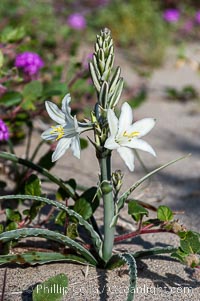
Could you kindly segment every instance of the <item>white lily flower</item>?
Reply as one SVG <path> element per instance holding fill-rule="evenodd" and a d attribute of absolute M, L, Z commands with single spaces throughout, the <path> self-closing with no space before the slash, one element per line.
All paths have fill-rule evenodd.
<path fill-rule="evenodd" d="M 151 118 L 145 118 L 132 124 L 133 118 L 132 110 L 128 103 L 125 102 L 122 106 L 119 121 L 112 109 L 108 109 L 107 113 L 107 117 L 111 136 L 105 141 L 105 147 L 111 150 L 116 149 L 125 163 L 128 167 L 130 171 L 134 171 L 134 155 L 132 149 L 139 149 L 150 153 L 154 156 L 156 156 L 155 152 L 151 146 L 145 141 L 140 138 L 147 134 L 154 127 L 155 123 L 155 119 Z"/>
<path fill-rule="evenodd" d="M 46 109 L 51 119 L 58 123 L 59 125 L 53 126 L 42 133 L 41 137 L 45 140 L 54 140 L 58 141 L 56 148 L 52 156 L 52 162 L 57 160 L 65 153 L 68 148 L 71 148 L 74 156 L 80 159 L 80 140 L 79 136 L 81 132 L 85 131 L 87 128 L 91 128 L 91 126 L 88 126 L 87 123 L 81 123 L 77 121 L 76 116 L 72 117 L 71 112 L 71 108 L 69 107 L 69 103 L 71 100 L 70 94 L 67 94 L 62 101 L 62 106 L 61 111 L 57 105 L 49 101 L 45 102 Z"/>

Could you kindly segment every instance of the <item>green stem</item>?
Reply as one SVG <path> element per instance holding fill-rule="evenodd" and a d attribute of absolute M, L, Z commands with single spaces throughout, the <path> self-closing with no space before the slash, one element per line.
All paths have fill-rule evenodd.
<path fill-rule="evenodd" d="M 42 140 L 41 140 L 34 150 L 34 151 L 30 159 L 30 161 L 34 161 L 35 158 L 37 154 L 40 149 L 40 148 L 44 143 L 46 141 Z"/>
<path fill-rule="evenodd" d="M 104 236 L 103 245 L 102 256 L 105 262 L 109 260 L 112 255 L 112 251 L 114 242 L 114 235 L 115 227 L 110 227 L 111 222 L 114 216 L 114 203 L 112 190 L 108 192 L 108 191 L 103 190 L 102 192 L 104 207 Z M 110 182 L 111 178 L 111 168 L 110 164 L 111 158 L 110 154 L 104 157 L 100 158 L 99 161 L 101 172 L 101 183 L 106 181 Z"/>

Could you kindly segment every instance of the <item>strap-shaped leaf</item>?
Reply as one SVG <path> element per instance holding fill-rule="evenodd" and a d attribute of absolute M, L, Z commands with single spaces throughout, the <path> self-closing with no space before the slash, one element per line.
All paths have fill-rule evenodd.
<path fill-rule="evenodd" d="M 130 279 L 129 288 L 127 299 L 126 301 L 130 301 L 134 300 L 135 290 L 136 290 L 137 272 L 137 267 L 135 259 L 132 254 L 128 253 L 123 253 L 125 254 L 118 254 L 119 257 L 128 265 L 129 269 L 129 275 Z"/>
<path fill-rule="evenodd" d="M 158 168 L 155 169 L 140 179 L 135 183 L 125 192 L 122 195 L 119 199 L 117 203 L 117 212 L 115 213 L 118 213 L 120 209 L 122 209 L 124 205 L 126 200 L 133 191 L 147 179 L 159 171 L 165 168 L 170 165 L 171 165 L 180 160 L 184 159 L 188 157 L 188 155 L 183 157 L 170 161 L 167 163 L 163 165 Z"/>
<path fill-rule="evenodd" d="M 78 243 L 68 237 L 56 232 L 49 230 L 44 229 L 28 228 L 23 228 L 21 229 L 20 229 L 4 232 L 0 234 L 0 241 L 3 242 L 7 242 L 11 241 L 15 239 L 19 239 L 27 237 L 39 236 L 48 239 L 59 242 L 60 243 L 70 247 L 81 253 L 81 254 L 87 261 L 93 265 L 94 265 L 98 264 L 96 260 L 90 252 Z"/>
<path fill-rule="evenodd" d="M 136 251 L 136 252 L 132 254 L 135 258 L 139 258 L 153 255 L 156 255 L 168 253 L 172 253 L 178 250 L 178 248 L 173 246 L 169 246 L 165 247 L 159 247 L 151 248 L 146 250 Z"/>
<path fill-rule="evenodd" d="M 147 257 L 155 255 L 170 253 L 171 254 L 177 251 L 178 249 L 178 247 L 170 246 L 166 246 L 168 247 L 156 247 L 148 249 L 137 251 L 131 254 L 134 258 L 138 258 Z M 114 254 L 109 261 L 106 266 L 108 269 L 112 269 L 117 268 L 124 265 L 124 261 L 120 258 L 119 258 L 118 254 Z"/>
<path fill-rule="evenodd" d="M 88 261 L 81 257 L 73 254 L 63 254 L 55 252 L 24 252 L 26 253 L 19 254 L 15 254 L 1 255 L 0 258 L 0 265 L 10 263 L 8 262 L 19 264 L 31 264 L 29 265 L 44 264 L 54 262 L 62 262 L 60 261 L 69 262 L 73 262 L 81 264 L 88 264 Z"/>
<path fill-rule="evenodd" d="M 45 176 L 50 180 L 65 190 L 69 194 L 72 199 L 77 199 L 75 191 L 73 190 L 71 186 L 65 183 L 59 178 L 56 176 L 52 174 L 46 169 L 45 169 L 38 165 L 28 160 L 23 159 L 16 156 L 16 155 L 5 152 L 0 152 L 0 158 L 6 159 L 16 163 L 19 164 L 26 166 L 32 169 Z"/>
<path fill-rule="evenodd" d="M 0 196 L 0 200 L 3 199 L 26 199 L 38 201 L 43 202 L 47 204 L 49 204 L 66 212 L 67 212 L 68 215 L 71 216 L 75 217 L 78 221 L 80 225 L 84 226 L 91 236 L 91 238 L 95 247 L 98 253 L 101 248 L 102 242 L 98 234 L 88 222 L 83 219 L 81 215 L 80 215 L 76 212 L 68 208 L 63 204 L 59 202 L 51 200 L 47 198 L 35 196 L 27 195 L 7 195 L 5 196 Z"/>

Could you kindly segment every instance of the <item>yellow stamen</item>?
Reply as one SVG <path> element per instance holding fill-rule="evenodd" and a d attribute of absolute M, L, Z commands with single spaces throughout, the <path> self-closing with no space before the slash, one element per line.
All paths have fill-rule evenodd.
<path fill-rule="evenodd" d="M 124 130 L 123 136 L 129 138 L 130 139 L 136 137 L 141 133 L 137 131 L 136 131 L 129 133 L 128 133 L 125 131 Z"/>
<path fill-rule="evenodd" d="M 63 137 L 64 135 L 64 128 L 61 126 L 58 127 L 52 126 L 52 130 L 53 129 L 50 133 L 52 134 L 57 133 L 58 135 L 56 139 L 56 141 Z"/>

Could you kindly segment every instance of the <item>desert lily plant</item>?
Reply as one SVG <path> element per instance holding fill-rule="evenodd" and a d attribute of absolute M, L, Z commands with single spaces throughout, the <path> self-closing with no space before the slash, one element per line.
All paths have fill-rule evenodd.
<path fill-rule="evenodd" d="M 155 125 L 155 118 L 147 118 L 134 122 L 131 107 L 126 102 L 121 105 L 121 111 L 118 118 L 116 111 L 123 88 L 120 66 L 113 70 L 114 56 L 113 41 L 109 29 L 103 29 L 97 37 L 94 54 L 89 66 L 97 97 L 97 102 L 91 114 L 91 119 L 84 122 L 79 122 L 76 117 L 71 115 L 70 100 L 70 94 L 66 95 L 62 101 L 61 108 L 49 101 L 45 103 L 47 112 L 55 124 L 43 132 L 42 139 L 48 141 L 52 140 L 57 142 L 56 148 L 52 155 L 51 161 L 62 160 L 69 148 L 77 159 L 81 159 L 81 150 L 80 135 L 86 131 L 93 131 L 95 139 L 89 139 L 93 146 L 99 165 L 100 174 L 97 186 L 86 189 L 80 195 L 80 188 L 74 180 L 64 181 L 33 162 L 19 158 L 12 154 L 0 153 L 0 157 L 28 167 L 34 171 L 58 185 L 57 199 L 65 201 L 65 203 L 45 197 L 42 193 L 38 176 L 34 173 L 28 179 L 24 189 L 24 194 L 0 196 L 0 200 L 11 199 L 29 200 L 33 202 L 29 210 L 24 211 L 24 219 L 15 212 L 11 210 L 7 213 L 12 221 L 16 223 L 16 229 L 2 230 L 0 241 L 7 251 L 9 243 L 28 236 L 40 236 L 57 242 L 69 248 L 67 254 L 60 252 L 28 252 L 18 255 L 8 253 L 0 256 L 0 263 L 4 264 L 10 261 L 18 263 L 40 264 L 54 261 L 77 262 L 94 266 L 111 269 L 125 264 L 129 266 L 130 284 L 127 300 L 133 300 L 136 284 L 137 273 L 136 258 L 156 254 L 168 253 L 192 267 L 199 267 L 200 237 L 198 233 L 188 230 L 174 218 L 174 213 L 166 206 L 155 207 L 143 201 L 131 199 L 130 194 L 147 179 L 164 168 L 183 158 L 171 161 L 148 173 L 136 182 L 126 191 L 121 193 L 123 175 L 120 170 L 112 172 L 111 161 L 112 152 L 116 150 L 130 171 L 134 172 L 134 155 L 137 150 L 145 151 L 154 156 L 156 155 L 154 149 L 142 138 L 152 130 Z M 155 248 L 127 253 L 113 253 L 115 243 L 146 233 L 157 233 L 160 232 L 168 232 L 178 235 L 180 239 L 180 247 L 169 246 L 162 248 Z M 54 221 L 63 226 L 63 233 L 40 228 L 27 227 L 44 204 L 48 204 L 60 210 Z M 128 206 L 128 212 L 138 227 L 136 231 L 116 236 L 116 227 L 121 208 Z M 104 211 L 103 215 L 104 229 L 102 234 L 95 219 L 94 214 L 102 200 Z M 148 219 L 150 209 L 156 212 L 155 218 Z M 88 240 L 84 241 L 81 234 L 85 230 L 88 234 Z M 68 199 L 73 200 L 73 205 L 68 206 Z"/>

